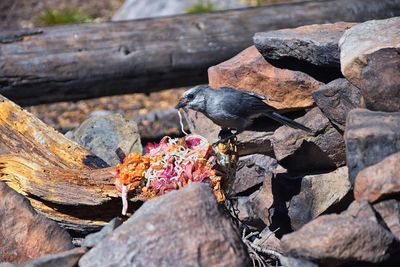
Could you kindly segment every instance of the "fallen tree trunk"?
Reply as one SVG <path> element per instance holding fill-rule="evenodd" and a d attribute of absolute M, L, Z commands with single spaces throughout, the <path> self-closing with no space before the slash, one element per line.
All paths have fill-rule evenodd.
<path fill-rule="evenodd" d="M 61 134 L 12 102 L 0 96 L 0 181 L 6 182 L 9 186 L 27 197 L 31 202 L 35 209 L 65 226 L 74 232 L 86 233 L 97 229 L 114 217 L 118 216 L 121 211 L 121 205 L 114 184 L 112 173 L 113 167 L 107 168 L 106 163 L 82 147 L 66 138 Z"/>
<path fill-rule="evenodd" d="M 197 15 L 187 15 L 132 21 L 99 23 L 63 26 L 0 34 L 0 93 L 22 105 L 29 105 L 55 101 L 80 99 L 132 92 L 146 92 L 182 86 L 188 86 L 207 82 L 207 68 L 231 57 L 252 44 L 252 37 L 255 32 L 264 31 L 310 24 L 343 21 L 362 21 L 400 15 L 400 0 L 328 0 L 276 5 L 265 7 Z"/>

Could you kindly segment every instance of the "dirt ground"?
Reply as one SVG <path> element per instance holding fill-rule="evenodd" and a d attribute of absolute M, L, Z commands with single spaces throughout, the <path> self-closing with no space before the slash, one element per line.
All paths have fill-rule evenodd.
<path fill-rule="evenodd" d="M 159 92 L 152 93 L 148 95 L 144 94 L 130 94 L 118 96 L 104 97 L 87 100 L 82 100 L 75 102 L 64 102 L 27 107 L 27 110 L 34 114 L 46 123 L 63 133 L 76 129 L 91 113 L 101 111 L 108 111 L 122 114 L 126 119 L 138 121 L 139 126 L 139 130 L 147 138 L 152 139 L 163 134 L 170 134 L 174 135 L 179 133 L 179 123 L 173 119 L 169 122 L 163 121 L 163 117 L 157 116 L 150 116 L 146 119 L 146 115 L 153 111 L 158 111 L 158 114 L 164 110 L 172 109 L 185 89 L 172 89 Z M 166 116 L 168 119 L 170 116 Z"/>

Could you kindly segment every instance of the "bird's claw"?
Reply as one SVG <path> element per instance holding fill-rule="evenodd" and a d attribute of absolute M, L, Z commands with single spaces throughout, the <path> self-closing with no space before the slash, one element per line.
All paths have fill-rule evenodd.
<path fill-rule="evenodd" d="M 219 140 L 213 143 L 212 146 L 216 146 L 220 144 L 226 143 L 230 140 L 232 139 L 236 139 L 236 133 L 232 133 L 230 130 L 226 130 L 224 128 L 223 131 L 222 129 L 218 135 Z"/>

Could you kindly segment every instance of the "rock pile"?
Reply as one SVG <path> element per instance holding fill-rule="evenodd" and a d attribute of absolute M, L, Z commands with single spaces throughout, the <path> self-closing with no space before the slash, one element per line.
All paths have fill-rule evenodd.
<path fill-rule="evenodd" d="M 250 149 L 239 150 L 240 154 L 262 153 L 275 157 L 279 165 L 270 175 L 266 175 L 261 188 L 240 193 L 236 199 L 240 220 L 259 230 L 268 229 L 275 233 L 282 252 L 281 263 L 288 266 L 339 266 L 348 264 L 357 266 L 394 265 L 399 262 L 400 244 L 399 234 L 400 224 L 399 202 L 400 193 L 400 136 L 400 93 L 400 55 L 399 51 L 400 21 L 399 17 L 383 20 L 370 21 L 363 23 L 341 23 L 306 26 L 255 34 L 254 45 L 231 59 L 209 69 L 210 85 L 216 88 L 226 86 L 267 96 L 267 103 L 283 112 L 312 129 L 312 134 L 284 126 L 278 128 L 266 121 L 260 122 L 262 130 L 252 129 L 238 136 L 239 144 L 259 143 Z M 206 118 L 194 112 L 189 114 L 190 119 L 196 126 L 191 129 L 201 133 L 214 140 L 218 129 L 207 132 L 208 126 L 213 127 Z M 264 133 L 263 142 L 256 141 L 265 129 L 270 131 L 270 136 Z M 256 180 L 260 177 L 252 174 L 246 178 Z"/>
<path fill-rule="evenodd" d="M 254 45 L 233 58 L 209 69 L 210 85 L 214 87 L 229 86 L 267 96 L 269 104 L 312 129 L 313 133 L 293 129 L 262 119 L 253 127 L 238 136 L 239 159 L 236 178 L 227 184 L 228 201 L 224 204 L 218 204 L 208 185 L 194 183 L 184 188 L 146 202 L 126 221 L 115 219 L 101 231 L 78 242 L 82 247 L 73 249 L 70 237 L 56 225 L 36 214 L 23 198 L 5 185 L 0 184 L 0 237 L 0 260 L 16 263 L 26 262 L 27 266 L 175 266 L 252 266 L 274 266 L 278 262 L 284 266 L 397 266 L 400 261 L 400 17 L 354 24 L 344 23 L 313 25 L 255 34 Z M 187 116 L 191 131 L 206 136 L 210 142 L 216 141 L 219 129 L 200 113 L 190 112 Z M 125 140 L 127 150 L 137 141 L 135 125 L 126 125 L 102 152 L 112 165 L 117 159 L 106 155 Z M 99 124 L 111 128 L 123 118 L 99 119 L 75 132 L 75 138 L 89 148 L 94 144 L 93 127 Z M 29 245 L 20 245 L 28 229 L 36 235 Z M 21 203 L 23 212 L 11 212 L 16 206 L 14 199 Z M 39 225 L 48 230 L 44 233 L 37 230 Z M 50 243 L 44 243 L 43 238 L 49 238 Z M 24 224 L 19 223 L 20 217 L 24 217 Z M 97 149 L 102 140 L 95 142 Z M 19 235 L 10 234 L 9 228 Z"/>

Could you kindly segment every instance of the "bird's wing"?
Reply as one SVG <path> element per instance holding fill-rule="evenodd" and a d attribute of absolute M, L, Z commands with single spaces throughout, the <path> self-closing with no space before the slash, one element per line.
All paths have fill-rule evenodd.
<path fill-rule="evenodd" d="M 250 92 L 243 90 L 237 90 L 233 88 L 227 87 L 221 87 L 220 89 L 232 91 L 232 90 L 234 91 L 238 91 L 244 94 L 246 94 L 253 97 L 263 100 L 267 100 L 268 98 L 262 95 L 257 94 L 252 92 Z"/>
<path fill-rule="evenodd" d="M 243 118 L 253 117 L 257 117 L 257 115 L 276 111 L 275 109 L 264 102 L 263 101 L 264 98 L 258 95 L 238 90 L 228 87 L 222 87 L 218 89 L 219 97 L 226 99 L 231 101 L 219 101 L 219 105 L 220 105 L 222 109 L 230 113 Z"/>

